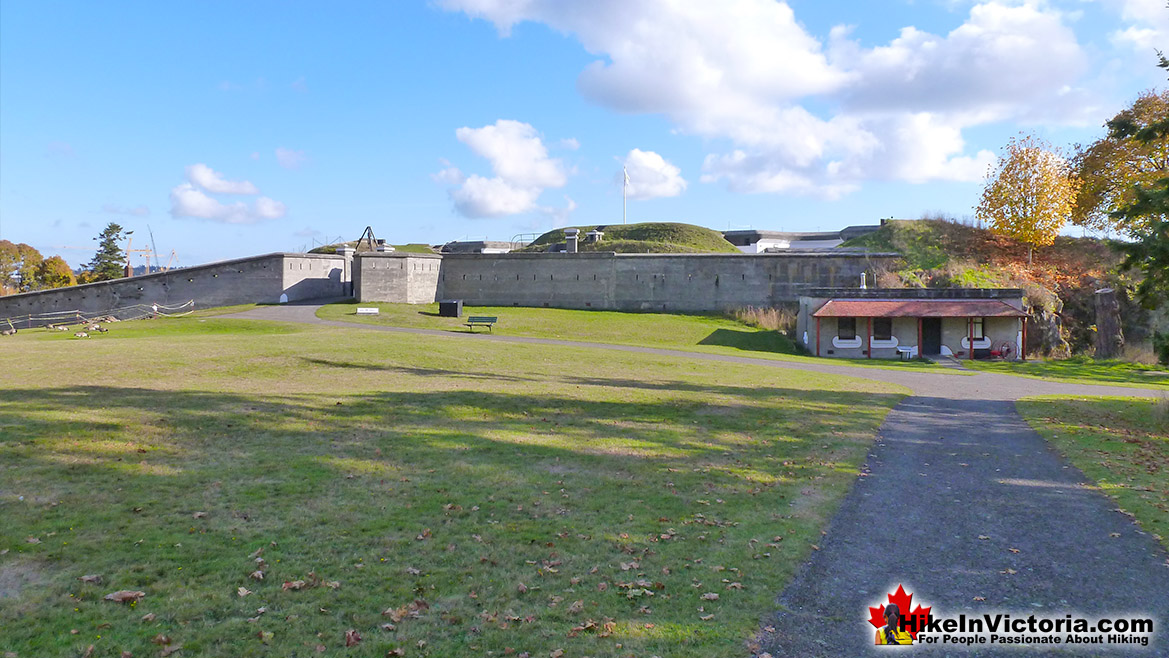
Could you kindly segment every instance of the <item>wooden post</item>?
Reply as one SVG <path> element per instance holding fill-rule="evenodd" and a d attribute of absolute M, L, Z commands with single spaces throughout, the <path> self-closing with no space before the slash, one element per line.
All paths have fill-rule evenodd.
<path fill-rule="evenodd" d="M 1019 356 L 1021 361 L 1026 361 L 1027 333 L 1027 317 L 1022 317 L 1022 343 Z"/>
<path fill-rule="evenodd" d="M 969 349 L 968 360 L 974 360 L 973 326 L 973 317 L 968 318 L 968 337 Z"/>
<path fill-rule="evenodd" d="M 872 317 L 867 317 L 867 336 L 866 340 L 867 344 L 867 358 L 872 359 Z"/>
<path fill-rule="evenodd" d="M 821 322 L 821 318 L 816 316 L 816 356 L 819 357 L 820 355 L 820 344 Z"/>

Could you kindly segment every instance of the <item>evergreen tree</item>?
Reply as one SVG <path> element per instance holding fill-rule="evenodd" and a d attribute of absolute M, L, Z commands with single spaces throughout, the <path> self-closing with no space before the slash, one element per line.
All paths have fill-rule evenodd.
<path fill-rule="evenodd" d="M 123 227 L 111 221 L 95 240 L 99 241 L 99 247 L 87 268 L 93 273 L 93 281 L 99 281 L 115 279 L 123 277 L 126 257 L 119 244 L 124 237 Z"/>
<path fill-rule="evenodd" d="M 1169 176 L 1163 176 L 1149 184 L 1133 186 L 1132 201 L 1111 214 L 1115 220 L 1132 224 L 1143 224 L 1144 228 L 1133 233 L 1135 242 L 1125 246 L 1126 257 L 1123 266 L 1142 269 L 1145 277 L 1136 290 L 1138 298 L 1146 307 L 1155 308 L 1162 301 L 1169 299 Z M 1169 135 L 1169 116 L 1163 116 L 1158 120 L 1142 126 L 1130 121 L 1113 121 L 1108 124 L 1113 136 L 1120 138 L 1130 138 L 1143 143 L 1152 143 Z M 1163 54 L 1159 53 L 1159 67 L 1169 71 L 1169 62 Z"/>

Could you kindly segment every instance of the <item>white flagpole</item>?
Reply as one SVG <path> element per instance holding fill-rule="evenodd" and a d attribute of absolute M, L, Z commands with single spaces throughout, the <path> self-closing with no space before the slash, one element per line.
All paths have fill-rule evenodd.
<path fill-rule="evenodd" d="M 629 178 L 627 168 L 623 166 L 623 225 L 627 223 L 627 189 L 629 182 Z"/>

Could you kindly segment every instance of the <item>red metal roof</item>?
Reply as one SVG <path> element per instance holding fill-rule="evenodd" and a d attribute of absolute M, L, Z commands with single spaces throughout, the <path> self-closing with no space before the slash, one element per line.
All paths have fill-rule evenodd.
<path fill-rule="evenodd" d="M 999 300 L 851 300 L 831 299 L 812 315 L 816 317 L 1026 317 L 1025 313 Z"/>

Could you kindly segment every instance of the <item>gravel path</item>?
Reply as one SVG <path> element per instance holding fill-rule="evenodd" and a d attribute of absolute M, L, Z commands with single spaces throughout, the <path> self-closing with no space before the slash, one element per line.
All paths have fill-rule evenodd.
<path fill-rule="evenodd" d="M 990 373 L 962 375 L 795 362 L 637 347 L 485 334 L 468 334 L 327 321 L 316 317 L 317 304 L 256 308 L 233 316 L 439 336 L 454 340 L 482 340 L 599 348 L 840 374 L 903 385 L 915 392 L 887 415 L 865 470 L 833 518 L 822 543 L 779 598 L 781 611 L 765 619 L 759 638 L 763 650 L 778 656 L 854 656 L 889 653 L 871 645 L 874 628 L 867 623 L 867 606 L 885 602 L 885 595 L 902 583 L 918 602 L 948 613 L 1009 612 L 1015 617 L 1031 613 L 1058 616 L 1081 613 L 1087 615 L 1154 614 L 1158 624 L 1169 623 L 1169 555 L 1101 493 L 1087 486 L 1084 475 L 1052 450 L 1017 414 L 1013 401 L 1028 395 L 1113 395 L 1161 397 L 1165 392 L 1147 389 L 1058 383 Z M 913 655 L 1010 656 L 1035 655 L 1037 649 L 935 649 L 919 645 Z M 1159 630 L 1152 645 L 1137 655 L 1169 656 L 1169 632 Z M 1132 649 L 1110 651 L 1108 655 L 1127 655 Z M 1071 655 L 1060 650 L 1041 655 Z"/>

